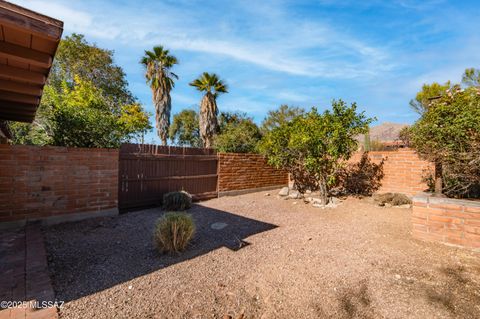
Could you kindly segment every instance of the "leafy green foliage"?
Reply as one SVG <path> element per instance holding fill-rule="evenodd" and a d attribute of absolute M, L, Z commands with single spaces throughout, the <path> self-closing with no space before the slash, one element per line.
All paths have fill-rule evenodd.
<path fill-rule="evenodd" d="M 214 142 L 214 146 L 217 151 L 222 152 L 245 153 L 249 153 L 256 152 L 257 145 L 262 136 L 258 127 L 251 118 L 243 117 L 238 117 L 240 114 L 224 113 L 222 117 L 221 126 L 221 130 L 219 134 L 215 136 Z"/>
<path fill-rule="evenodd" d="M 281 105 L 279 109 L 268 112 L 267 116 L 262 123 L 261 127 L 261 131 L 264 133 L 268 132 L 292 120 L 296 117 L 305 113 L 305 110 L 302 108 L 285 105 Z"/>
<path fill-rule="evenodd" d="M 432 162 L 441 164 L 444 183 L 444 193 L 450 196 L 467 196 L 473 188 L 480 186 L 480 90 L 474 86 L 462 90 L 458 89 L 448 91 L 435 101 L 409 131 L 412 145 L 422 157 Z"/>
<path fill-rule="evenodd" d="M 430 106 L 435 100 L 443 95 L 445 91 L 451 88 L 451 84 L 449 81 L 444 84 L 435 83 L 429 84 L 424 84 L 421 91 L 417 93 L 416 97 L 410 101 L 410 105 L 417 113 L 422 114 L 427 111 Z"/>
<path fill-rule="evenodd" d="M 154 233 L 154 240 L 160 252 L 178 253 L 186 249 L 190 241 L 194 236 L 196 227 L 193 218 L 188 214 L 182 212 L 178 213 L 174 212 L 167 213 L 156 222 Z"/>
<path fill-rule="evenodd" d="M 183 146 L 198 147 L 202 147 L 202 142 L 200 137 L 199 126 L 199 120 L 198 113 L 194 110 L 189 109 L 185 109 L 179 113 L 174 115 L 172 124 L 170 127 L 169 136 L 172 142 L 178 145 Z"/>
<path fill-rule="evenodd" d="M 225 82 L 220 79 L 217 74 L 205 72 L 196 79 L 188 85 L 195 87 L 198 91 L 203 92 L 208 92 L 214 95 L 215 99 L 219 95 L 224 93 L 228 93 L 228 87 Z"/>
<path fill-rule="evenodd" d="M 369 125 L 373 119 L 367 118 L 363 112 L 357 114 L 357 107 L 354 102 L 349 108 L 343 100 L 332 101 L 332 110 L 328 110 L 320 114 L 315 108 L 306 114 L 300 115 L 267 133 L 260 144 L 260 150 L 267 156 L 269 163 L 278 168 L 282 168 L 290 172 L 298 190 L 303 193 L 307 190 L 319 190 L 326 203 L 330 187 L 336 183 L 336 173 L 339 168 L 351 155 L 357 149 L 357 142 L 355 136 L 366 133 Z"/>
<path fill-rule="evenodd" d="M 83 147 L 118 147 L 122 142 L 137 138 L 151 128 L 149 122 L 148 115 L 136 101 L 128 89 L 124 74 L 121 68 L 113 64 L 113 52 L 99 48 L 86 42 L 82 35 L 73 34 L 61 41 L 50 75 L 44 90 L 42 99 L 33 124 L 15 123 L 10 123 L 14 143 L 21 144 L 49 145 Z"/>
<path fill-rule="evenodd" d="M 467 69 L 466 69 L 462 77 L 462 83 L 469 87 L 475 86 L 478 87 L 480 86 L 480 69 L 469 68 Z"/>

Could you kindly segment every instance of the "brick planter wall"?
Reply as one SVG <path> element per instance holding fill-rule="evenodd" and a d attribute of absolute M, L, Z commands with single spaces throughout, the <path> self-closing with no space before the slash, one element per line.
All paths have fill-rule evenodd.
<path fill-rule="evenodd" d="M 424 172 L 429 170 L 433 171 L 434 167 L 431 163 L 420 159 L 414 150 L 413 150 L 407 148 L 394 151 L 375 151 L 369 152 L 369 157 L 373 162 L 378 163 L 383 159 L 385 160 L 384 165 L 384 177 L 382 181 L 382 185 L 378 192 L 380 193 L 389 192 L 396 192 L 405 194 L 411 196 L 413 196 L 427 189 L 426 183 L 422 181 Z M 355 162 L 360 160 L 362 153 L 356 152 L 350 160 L 350 162 Z"/>
<path fill-rule="evenodd" d="M 256 154 L 226 153 L 218 153 L 218 165 L 219 183 L 218 189 L 219 193 L 252 189 L 265 188 L 277 186 L 286 186 L 288 182 L 288 173 L 274 168 L 267 164 L 266 160 L 263 156 Z"/>
<path fill-rule="evenodd" d="M 96 149 L 10 145 L 0 145 L 0 222 L 6 222 L 32 220 L 49 217 L 50 221 L 56 219 L 61 221 L 60 215 L 71 214 L 81 219 L 80 213 L 88 212 L 89 216 L 96 212 L 116 213 L 118 191 L 118 149 Z"/>
<path fill-rule="evenodd" d="M 412 233 L 414 238 L 434 242 L 439 242 L 444 244 L 464 247 L 480 251 L 480 201 L 474 201 L 432 197 L 430 194 L 421 194 L 414 197 L 413 201 L 412 218 Z"/>

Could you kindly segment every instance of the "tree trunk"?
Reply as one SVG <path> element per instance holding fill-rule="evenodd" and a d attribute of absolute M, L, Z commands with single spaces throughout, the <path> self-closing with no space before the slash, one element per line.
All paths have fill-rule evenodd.
<path fill-rule="evenodd" d="M 320 197 L 324 206 L 328 204 L 328 191 L 327 184 L 326 180 L 324 176 L 320 176 L 319 181 L 319 191 Z"/>
<path fill-rule="evenodd" d="M 205 148 L 209 148 L 213 147 L 213 139 L 218 130 L 218 123 L 217 119 L 218 109 L 216 103 L 215 97 L 211 92 L 207 92 L 201 101 L 199 118 L 200 134 Z"/>
<path fill-rule="evenodd" d="M 170 125 L 171 101 L 170 92 L 164 87 L 159 87 L 153 90 L 153 100 L 155 108 L 155 115 L 156 121 L 157 133 L 159 137 L 162 142 L 162 145 L 167 146 L 168 133 Z"/>
<path fill-rule="evenodd" d="M 435 165 L 434 184 L 435 182 L 434 189 L 435 187 L 434 191 L 435 195 L 439 196 L 442 195 L 443 189 L 442 170 L 442 165 L 440 162 L 436 162 Z"/>

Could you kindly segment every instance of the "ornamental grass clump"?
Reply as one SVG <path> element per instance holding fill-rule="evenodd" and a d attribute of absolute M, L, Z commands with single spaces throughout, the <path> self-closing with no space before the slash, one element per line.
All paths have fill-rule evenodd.
<path fill-rule="evenodd" d="M 192 204 L 192 197 L 188 192 L 184 191 L 181 191 L 177 192 L 172 192 L 164 194 L 163 199 L 163 208 L 168 211 L 183 211 L 190 208 Z"/>
<path fill-rule="evenodd" d="M 195 234 L 195 224 L 191 215 L 181 212 L 168 212 L 163 217 L 159 218 L 156 224 L 154 232 L 154 241 L 161 253 L 176 253 L 184 251 Z"/>

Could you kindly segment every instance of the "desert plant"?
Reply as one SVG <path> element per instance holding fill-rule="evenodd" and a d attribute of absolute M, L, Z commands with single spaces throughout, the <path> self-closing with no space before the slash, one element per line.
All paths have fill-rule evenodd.
<path fill-rule="evenodd" d="M 344 189 L 346 193 L 354 195 L 370 196 L 381 187 L 381 181 L 384 176 L 383 168 L 384 160 L 377 164 L 371 161 L 368 155 L 368 152 L 364 152 L 359 162 L 347 165 L 347 167 L 339 172 L 339 177 L 340 187 Z"/>
<path fill-rule="evenodd" d="M 192 204 L 192 197 L 188 192 L 184 191 L 180 191 L 178 192 L 171 192 L 164 194 L 163 199 L 163 207 L 165 210 L 178 211 L 182 211 L 190 208 Z"/>
<path fill-rule="evenodd" d="M 381 194 L 374 195 L 374 199 L 376 203 L 380 206 L 385 206 L 385 204 L 389 204 L 392 206 L 398 206 L 406 204 L 410 204 L 412 203 L 411 199 L 406 196 L 406 195 L 398 193 L 385 193 Z"/>
<path fill-rule="evenodd" d="M 157 220 L 154 232 L 154 241 L 161 253 L 162 252 L 177 253 L 185 250 L 190 241 L 193 237 L 195 233 L 195 224 L 191 215 L 181 212 L 169 212 Z"/>

